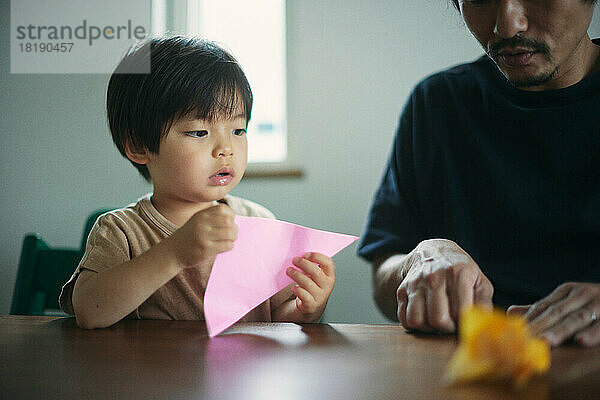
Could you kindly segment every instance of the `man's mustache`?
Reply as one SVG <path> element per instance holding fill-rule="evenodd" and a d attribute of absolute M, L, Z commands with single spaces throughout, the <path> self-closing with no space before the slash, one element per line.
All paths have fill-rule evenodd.
<path fill-rule="evenodd" d="M 523 37 L 519 35 L 515 35 L 514 37 L 507 39 L 502 39 L 497 42 L 493 43 L 488 46 L 488 53 L 491 57 L 495 58 L 499 55 L 500 51 L 506 48 L 513 48 L 518 47 L 527 49 L 533 52 L 537 52 L 547 56 L 549 56 L 550 52 L 549 46 L 546 43 L 538 41 L 534 39 Z"/>

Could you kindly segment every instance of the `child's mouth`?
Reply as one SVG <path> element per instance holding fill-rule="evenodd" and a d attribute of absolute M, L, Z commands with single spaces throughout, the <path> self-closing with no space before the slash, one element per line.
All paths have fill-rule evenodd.
<path fill-rule="evenodd" d="M 233 177 L 232 173 L 230 168 L 226 167 L 221 169 L 215 173 L 217 174 L 212 175 L 209 179 L 213 185 L 218 186 L 223 186 L 228 185 L 231 181 Z"/>

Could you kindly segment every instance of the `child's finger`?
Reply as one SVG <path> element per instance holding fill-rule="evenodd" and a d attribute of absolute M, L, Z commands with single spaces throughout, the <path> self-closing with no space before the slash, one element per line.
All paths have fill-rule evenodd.
<path fill-rule="evenodd" d="M 306 290 L 313 293 L 317 292 L 320 288 L 318 286 L 311 278 L 300 271 L 292 267 L 287 267 L 286 274 L 292 279 L 300 286 Z"/>
<path fill-rule="evenodd" d="M 334 269 L 335 269 L 333 260 L 331 258 L 320 253 L 312 252 L 304 254 L 304 258 L 315 263 L 319 265 L 322 271 L 328 276 L 334 276 Z"/>
<path fill-rule="evenodd" d="M 204 210 L 203 211 L 209 214 L 215 215 L 219 215 L 233 217 L 235 216 L 235 213 L 232 208 L 225 204 L 220 203 L 216 205 L 208 208 Z"/>
<path fill-rule="evenodd" d="M 295 257 L 293 263 L 298 266 L 306 272 L 320 288 L 329 291 L 333 286 L 335 279 L 334 273 L 327 275 L 321 267 L 312 261 L 305 258 Z M 307 253 L 304 257 L 310 256 L 310 253 Z M 313 257 L 318 261 L 318 257 Z"/>
<path fill-rule="evenodd" d="M 295 286 L 291 289 L 296 296 L 298 300 L 299 298 L 301 302 L 304 307 L 302 308 L 312 308 L 309 306 L 316 304 L 316 301 L 312 294 L 305 289 L 299 286 Z"/>
<path fill-rule="evenodd" d="M 230 207 L 221 204 L 202 210 L 193 215 L 190 219 L 189 223 L 202 225 L 219 226 L 230 226 L 235 225 L 234 218 L 235 218 L 235 214 Z"/>
<path fill-rule="evenodd" d="M 315 263 L 304 258 L 299 257 L 295 257 L 292 261 L 294 265 L 298 266 L 301 269 L 308 275 L 311 277 L 311 278 L 320 288 L 327 289 L 331 286 L 332 277 L 327 276 L 320 267 L 320 266 Z"/>
<path fill-rule="evenodd" d="M 223 240 L 228 240 L 235 241 L 237 238 L 237 227 L 211 227 L 210 230 L 211 239 L 214 241 Z"/>
<path fill-rule="evenodd" d="M 314 278 L 324 274 L 321 269 L 317 264 L 302 257 L 295 257 L 292 259 L 292 263 L 303 271 L 308 275 L 312 276 Z"/>
<path fill-rule="evenodd" d="M 232 250 L 234 246 L 234 242 L 230 240 L 220 240 L 218 241 L 213 241 L 210 250 L 215 252 L 216 253 L 221 253 L 226 252 Z"/>

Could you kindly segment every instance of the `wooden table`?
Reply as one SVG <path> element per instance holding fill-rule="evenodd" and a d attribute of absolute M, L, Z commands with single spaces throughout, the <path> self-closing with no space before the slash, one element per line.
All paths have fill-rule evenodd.
<path fill-rule="evenodd" d="M 77 328 L 73 318 L 2 316 L 0 320 L 0 399 L 283 399 L 287 400 L 334 399 L 584 399 L 600 399 L 600 347 L 590 349 L 568 346 L 552 350 L 552 367 L 547 375 L 536 379 L 524 390 L 516 391 L 507 383 L 485 384 L 457 387 L 445 387 L 439 383 L 444 368 L 457 346 L 456 338 L 449 336 L 419 336 L 406 333 L 397 325 L 305 324 L 306 325 L 254 323 L 235 326 L 216 338 L 208 339 L 204 322 L 162 321 L 123 321 L 111 328 L 88 331 Z"/>

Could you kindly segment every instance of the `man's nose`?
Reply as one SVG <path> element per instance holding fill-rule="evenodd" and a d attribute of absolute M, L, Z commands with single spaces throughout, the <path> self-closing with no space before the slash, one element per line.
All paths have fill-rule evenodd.
<path fill-rule="evenodd" d="M 496 19 L 496 23 L 494 27 L 494 34 L 502 38 L 511 38 L 520 33 L 527 31 L 528 23 L 525 7 L 522 0 L 500 0 L 497 11 Z"/>

